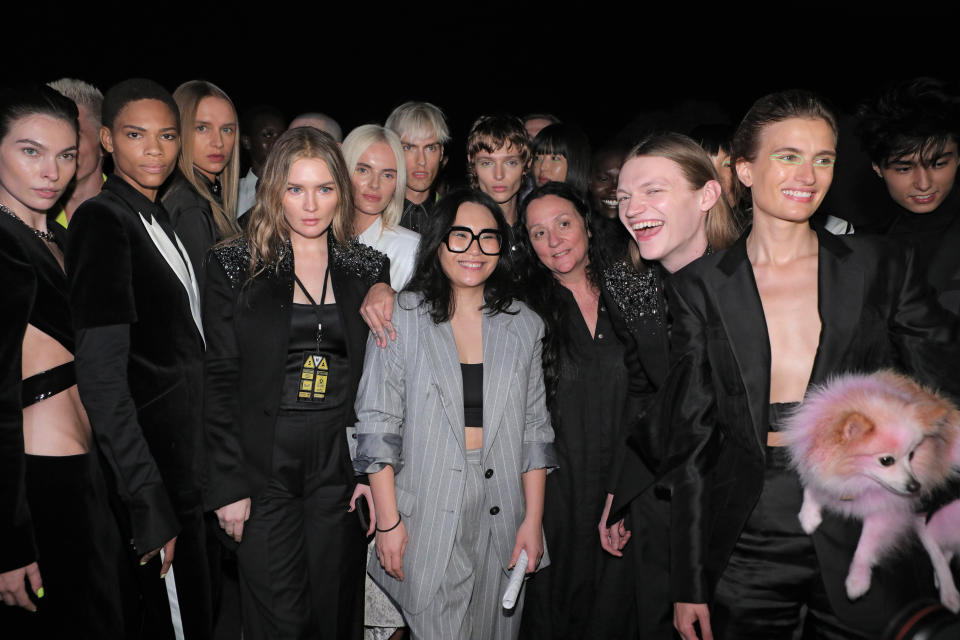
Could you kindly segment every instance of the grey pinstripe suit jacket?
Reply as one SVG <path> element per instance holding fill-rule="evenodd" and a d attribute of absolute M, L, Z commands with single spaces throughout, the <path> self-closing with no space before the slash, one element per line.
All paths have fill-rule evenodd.
<path fill-rule="evenodd" d="M 403 561 L 405 579 L 402 583 L 386 574 L 373 554 L 367 567 L 372 578 L 407 610 L 415 613 L 424 609 L 436 592 L 450 556 L 460 514 L 464 486 L 465 450 L 462 379 L 456 347 L 450 323 L 435 324 L 414 294 L 402 293 L 395 304 L 393 319 L 398 338 L 384 350 L 369 342 L 356 404 L 358 438 L 354 464 L 358 473 L 371 473 L 390 465 L 394 466 L 397 501 L 409 537 Z M 521 474 L 527 470 L 557 467 L 552 443 L 554 435 L 546 408 L 541 360 L 542 320 L 524 304 L 513 303 L 514 314 L 483 315 L 483 467 L 487 474 L 485 516 L 505 572 L 525 510 Z M 550 563 L 545 550 L 541 568 Z"/>

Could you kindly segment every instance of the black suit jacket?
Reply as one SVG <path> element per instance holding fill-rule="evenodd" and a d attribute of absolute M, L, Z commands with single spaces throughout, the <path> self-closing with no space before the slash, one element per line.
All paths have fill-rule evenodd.
<path fill-rule="evenodd" d="M 673 276 L 666 286 L 673 322 L 670 372 L 658 400 L 659 418 L 671 433 L 662 471 L 673 493 L 671 590 L 674 601 L 708 602 L 734 545 L 762 490 L 768 427 L 770 350 L 763 310 L 746 249 L 748 231 L 733 247 L 697 261 Z M 851 371 L 870 372 L 886 367 L 896 368 L 957 397 L 960 393 L 958 319 L 938 306 L 911 253 L 881 238 L 837 237 L 819 231 L 819 312 L 823 325 L 810 383 L 823 384 L 833 375 Z M 813 537 L 831 604 L 843 619 L 866 630 L 878 631 L 902 604 L 932 588 L 932 579 L 921 587 L 913 579 L 918 568 L 928 573 L 929 563 L 921 558 L 896 569 L 875 571 L 873 586 L 865 597 L 851 604 L 843 590 L 843 582 L 859 536 L 860 525 L 828 514 Z"/>
<path fill-rule="evenodd" d="M 204 374 L 204 421 L 208 455 L 205 504 L 211 510 L 256 494 L 269 478 L 273 448 L 274 428 L 279 408 L 288 350 L 294 283 L 293 253 L 288 244 L 278 266 L 267 266 L 249 278 L 249 256 L 245 239 L 241 238 L 211 250 L 207 259 L 207 285 L 204 303 L 204 324 L 207 340 Z M 328 237 L 331 277 L 346 341 L 350 370 L 347 402 L 350 409 L 344 427 L 355 425 L 353 406 L 362 371 L 368 329 L 358 312 L 368 287 L 377 282 L 389 282 L 389 259 L 380 252 L 354 241 L 344 247 Z"/>
<path fill-rule="evenodd" d="M 99 194 L 81 204 L 71 222 L 65 262 L 69 285 L 70 312 L 78 334 L 76 360 L 78 388 L 102 453 L 110 465 L 118 492 L 126 507 L 134 545 L 140 555 L 157 548 L 180 531 L 178 514 L 200 506 L 201 437 L 200 396 L 203 338 L 193 318 L 187 290 L 149 236 L 143 221 L 153 220 L 169 231 L 167 213 L 117 176 L 109 176 Z"/>
<path fill-rule="evenodd" d="M 22 342 L 28 323 L 33 322 L 35 304 L 41 285 L 37 266 L 22 234 L 32 235 L 31 231 L 5 214 L 0 213 L 0 276 L 4 280 L 0 291 L 0 303 L 4 311 L 0 315 L 0 539 L 4 540 L 0 553 L 0 573 L 26 566 L 37 559 L 32 521 L 26 495 L 21 391 L 22 373 Z M 27 242 L 38 241 L 34 238 L 26 238 Z"/>

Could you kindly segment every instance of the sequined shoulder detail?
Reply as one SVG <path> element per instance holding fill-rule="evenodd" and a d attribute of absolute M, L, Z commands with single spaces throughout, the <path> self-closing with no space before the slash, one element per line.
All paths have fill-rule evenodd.
<path fill-rule="evenodd" d="M 334 262 L 338 267 L 359 278 L 369 287 L 378 281 L 388 257 L 385 254 L 354 239 L 345 245 L 338 244 L 331 239 L 329 246 Z"/>
<path fill-rule="evenodd" d="M 663 323 L 660 284 L 655 269 L 651 268 L 639 273 L 631 264 L 621 260 L 604 271 L 603 284 L 610 297 L 614 300 L 624 321 L 631 322 L 643 317 L 654 317 L 658 323 Z"/>
<path fill-rule="evenodd" d="M 227 243 L 217 245 L 211 250 L 223 268 L 231 283 L 232 287 L 237 288 L 249 275 L 250 257 L 246 239 L 241 236 Z"/>

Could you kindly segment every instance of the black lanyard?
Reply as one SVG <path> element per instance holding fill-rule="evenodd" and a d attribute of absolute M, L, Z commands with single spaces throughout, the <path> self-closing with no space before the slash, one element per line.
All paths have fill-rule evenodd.
<path fill-rule="evenodd" d="M 313 309 L 317 319 L 317 353 L 320 353 L 320 347 L 322 339 L 322 320 L 319 307 L 305 287 L 294 272 L 294 279 L 296 283 L 301 289 L 309 301 Z M 326 297 L 327 285 L 330 271 L 329 262 L 328 262 L 325 270 L 321 296 L 321 303 L 322 305 Z"/>

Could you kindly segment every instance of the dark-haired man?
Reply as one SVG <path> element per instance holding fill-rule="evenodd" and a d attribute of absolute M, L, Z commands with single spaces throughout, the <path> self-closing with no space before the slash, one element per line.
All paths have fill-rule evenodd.
<path fill-rule="evenodd" d="M 960 211 L 960 191 L 954 188 L 960 159 L 958 144 L 960 140 L 960 97 L 951 94 L 944 83 L 930 78 L 919 78 L 895 86 L 861 107 L 859 131 L 864 148 L 871 160 L 873 170 L 883 181 L 890 197 L 891 221 L 886 231 L 887 235 L 898 237 L 915 247 L 922 266 L 927 269 L 927 280 L 938 292 L 941 303 L 956 312 L 960 310 Z"/>

